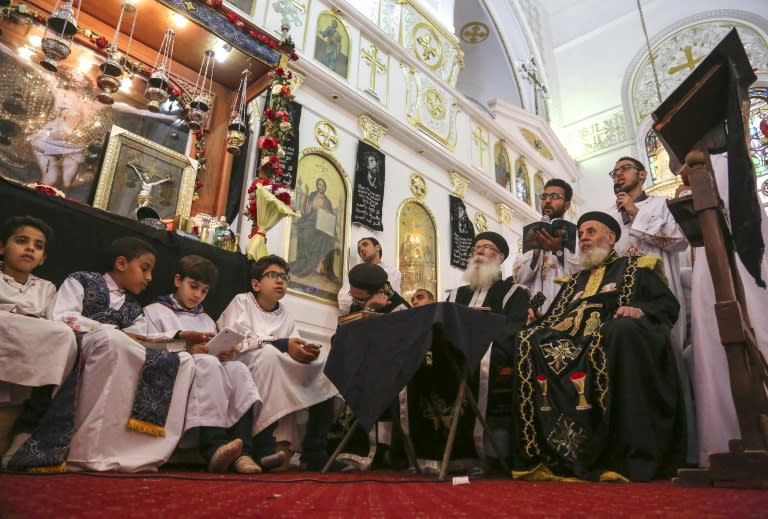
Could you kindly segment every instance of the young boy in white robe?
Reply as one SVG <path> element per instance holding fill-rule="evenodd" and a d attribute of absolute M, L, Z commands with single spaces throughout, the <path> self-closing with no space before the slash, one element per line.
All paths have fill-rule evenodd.
<path fill-rule="evenodd" d="M 174 277 L 175 293 L 158 298 L 158 302 L 145 307 L 143 313 L 125 332 L 151 338 L 158 334 L 184 339 L 192 338 L 194 342 L 186 347 L 195 362 L 195 374 L 187 403 L 185 431 L 198 427 L 200 453 L 208 463 L 209 472 L 224 473 L 232 467 L 235 472 L 249 474 L 258 473 L 263 470 L 248 454 L 250 445 L 253 416 L 261 409 L 261 398 L 248 368 L 243 364 L 232 360 L 237 353 L 234 347 L 215 356 L 208 353 L 207 342 L 216 332 L 216 324 L 205 311 L 202 304 L 218 277 L 218 268 L 209 260 L 196 254 L 181 257 Z"/>
<path fill-rule="evenodd" d="M 229 327 L 247 337 L 240 345 L 237 359 L 250 369 L 263 400 L 263 406 L 255 422 L 252 457 L 258 459 L 276 451 L 276 439 L 283 443 L 296 438 L 294 412 L 309 408 L 309 417 L 301 448 L 301 467 L 306 470 L 321 470 L 328 458 L 326 451 L 326 438 L 331 426 L 333 415 L 332 397 L 339 393 L 323 372 L 328 350 L 302 340 L 288 311 L 279 301 L 285 296 L 289 280 L 287 263 L 280 256 L 271 255 L 261 258 L 251 265 L 251 292 L 237 294 L 218 319 L 219 329 Z"/>
<path fill-rule="evenodd" d="M 154 247 L 142 240 L 131 236 L 113 241 L 107 256 L 107 273 L 76 272 L 65 280 L 48 312 L 50 318 L 67 323 L 75 331 L 82 334 L 81 351 L 84 363 L 77 399 L 74 433 L 67 458 L 68 470 L 110 470 L 131 472 L 156 469 L 170 457 L 183 431 L 187 397 L 194 374 L 194 362 L 187 352 L 178 352 L 178 359 L 169 359 L 178 366 L 175 375 L 163 365 L 157 364 L 154 388 L 143 388 L 147 370 L 153 368 L 146 360 L 164 360 L 149 350 L 122 331 L 133 323 L 142 313 L 142 308 L 135 296 L 143 292 L 151 281 L 156 259 Z M 138 397 L 150 398 L 151 405 L 145 405 L 139 410 L 143 414 L 163 409 L 164 423 L 158 424 L 136 418 Z M 190 337 L 193 343 L 199 337 Z"/>
<path fill-rule="evenodd" d="M 33 275 L 32 271 L 43 263 L 46 257 L 46 247 L 53 235 L 52 229 L 42 220 L 29 216 L 18 216 L 7 219 L 0 229 L 0 256 L 4 257 L 0 265 L 0 394 L 0 404 L 20 404 L 29 394 L 29 388 L 33 388 L 31 398 L 25 402 L 23 412 L 14 424 L 13 441 L 2 461 L 2 467 L 6 467 L 11 456 L 26 440 L 50 405 L 53 394 L 72 370 L 77 354 L 76 335 L 63 323 L 45 320 L 45 313 L 56 292 L 53 283 Z"/>

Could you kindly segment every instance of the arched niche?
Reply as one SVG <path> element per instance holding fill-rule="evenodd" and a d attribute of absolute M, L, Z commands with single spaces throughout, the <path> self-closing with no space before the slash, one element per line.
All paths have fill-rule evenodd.
<path fill-rule="evenodd" d="M 501 142 L 496 142 L 494 149 L 494 164 L 495 178 L 497 183 L 506 189 L 510 191 L 511 183 L 511 163 L 505 145 Z"/>
<path fill-rule="evenodd" d="M 439 238 L 435 217 L 430 209 L 416 198 L 409 198 L 402 202 L 398 210 L 397 245 L 397 266 L 402 275 L 401 288 L 401 295 L 408 302 L 416 290 L 422 288 L 429 290 L 439 300 L 438 272 Z"/>
<path fill-rule="evenodd" d="M 337 305 L 337 296 L 347 269 L 345 252 L 349 238 L 350 188 L 348 176 L 343 167 L 333 155 L 320 148 L 309 148 L 302 151 L 297 170 L 294 207 L 301 216 L 290 220 L 288 226 L 285 257 L 290 267 L 289 289 L 299 295 L 312 298 L 328 304 Z"/>
<path fill-rule="evenodd" d="M 531 205 L 531 189 L 529 173 L 526 163 L 522 156 L 515 161 L 515 195 L 526 204 Z"/>
<path fill-rule="evenodd" d="M 541 211 L 541 201 L 540 196 L 544 193 L 545 183 L 546 182 L 543 173 L 539 170 L 534 176 L 534 202 L 536 210 L 540 213 Z"/>

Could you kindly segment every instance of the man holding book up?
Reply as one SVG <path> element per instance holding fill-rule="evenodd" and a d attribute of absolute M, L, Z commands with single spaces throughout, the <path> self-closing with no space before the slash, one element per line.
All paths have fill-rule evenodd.
<path fill-rule="evenodd" d="M 523 253 L 518 255 L 513 266 L 513 271 L 516 282 L 528 287 L 532 295 L 542 294 L 545 299 L 533 309 L 542 314 L 546 312 L 560 287 L 555 282 L 556 278 L 570 275 L 581 270 L 575 252 L 575 226 L 563 218 L 566 211 L 570 208 L 573 189 L 568 183 L 560 179 L 550 179 L 545 185 L 544 192 L 540 195 L 542 216 L 542 220 L 528 225 L 524 229 L 524 246 Z"/>

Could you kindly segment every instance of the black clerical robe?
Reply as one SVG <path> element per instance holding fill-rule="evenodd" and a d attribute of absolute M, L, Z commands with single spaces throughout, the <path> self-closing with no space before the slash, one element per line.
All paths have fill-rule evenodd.
<path fill-rule="evenodd" d="M 660 259 L 653 257 L 618 257 L 613 251 L 604 263 L 591 270 L 585 270 L 568 277 L 547 313 L 541 319 L 520 331 L 515 339 L 514 402 L 517 407 L 514 465 L 519 469 L 529 469 L 542 462 L 556 474 L 598 480 L 605 471 L 616 472 L 632 480 L 643 481 L 666 476 L 682 461 L 685 451 L 684 410 L 669 333 L 679 313 L 679 304 L 658 273 L 663 273 Z M 619 305 L 642 309 L 642 318 L 613 317 Z"/>
<path fill-rule="evenodd" d="M 469 386 L 478 401 L 481 410 L 485 411 L 491 428 L 510 428 L 513 409 L 512 402 L 512 359 L 511 355 L 515 333 L 523 327 L 526 321 L 529 302 L 529 293 L 525 287 L 509 279 L 495 281 L 484 295 L 468 286 L 463 286 L 451 292 L 447 301 L 468 306 L 489 308 L 492 312 L 506 315 L 505 329 L 493 342 L 480 367 L 479 372 L 470 374 Z M 453 403 L 457 395 L 459 384 L 447 356 L 450 352 L 449 348 L 440 347 L 440 341 L 450 342 L 450 338 L 436 337 L 433 346 L 428 353 L 424 363 L 406 388 L 406 398 L 401 398 L 401 417 L 408 427 L 418 458 L 436 460 L 441 459 L 450 424 L 450 417 Z M 484 436 L 466 400 L 461 410 L 452 459 L 474 458 L 484 450 Z M 477 301 L 476 295 L 483 297 Z"/>

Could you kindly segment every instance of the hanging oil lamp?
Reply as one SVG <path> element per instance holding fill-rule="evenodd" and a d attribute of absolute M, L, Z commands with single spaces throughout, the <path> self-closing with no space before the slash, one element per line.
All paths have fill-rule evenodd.
<path fill-rule="evenodd" d="M 137 16 L 137 10 L 135 6 L 126 2 L 123 2 L 113 38 L 108 48 L 105 60 L 99 67 L 101 73 L 96 79 L 97 86 L 102 90 L 97 97 L 100 102 L 109 105 L 113 104 L 114 100 L 112 96 L 121 86 L 121 80 L 124 70 L 123 65 L 125 60 L 118 49 L 118 42 L 121 31 L 121 27 L 125 13 L 133 13 L 133 19 L 126 51 L 126 59 L 130 56 L 130 49 L 132 42 Z"/>
<path fill-rule="evenodd" d="M 241 74 L 241 78 L 237 93 L 234 99 L 232 108 L 225 141 L 227 152 L 234 155 L 238 155 L 245 141 L 247 126 L 245 122 L 246 118 L 245 108 L 248 70 L 244 69 Z"/>
<path fill-rule="evenodd" d="M 152 112 L 156 113 L 160 111 L 160 105 L 168 99 L 169 95 L 167 91 L 169 83 L 171 63 L 175 39 L 175 32 L 169 27 L 165 32 L 164 37 L 153 65 L 152 72 L 148 80 L 145 92 L 145 96 L 149 101 L 147 108 Z"/>
<path fill-rule="evenodd" d="M 194 131 L 201 131 L 203 128 L 207 119 L 212 99 L 212 84 L 213 72 L 215 61 L 215 52 L 210 49 L 205 51 L 201 65 L 192 94 L 192 101 L 189 106 L 187 115 L 189 128 Z"/>
<path fill-rule="evenodd" d="M 73 0 L 66 0 L 57 3 L 46 23 L 46 29 L 41 42 L 41 47 L 46 58 L 39 63 L 46 69 L 53 72 L 58 70 L 57 62 L 70 56 L 72 40 L 77 31 L 81 4 L 82 0 L 78 0 L 77 14 L 74 10 Z"/>

